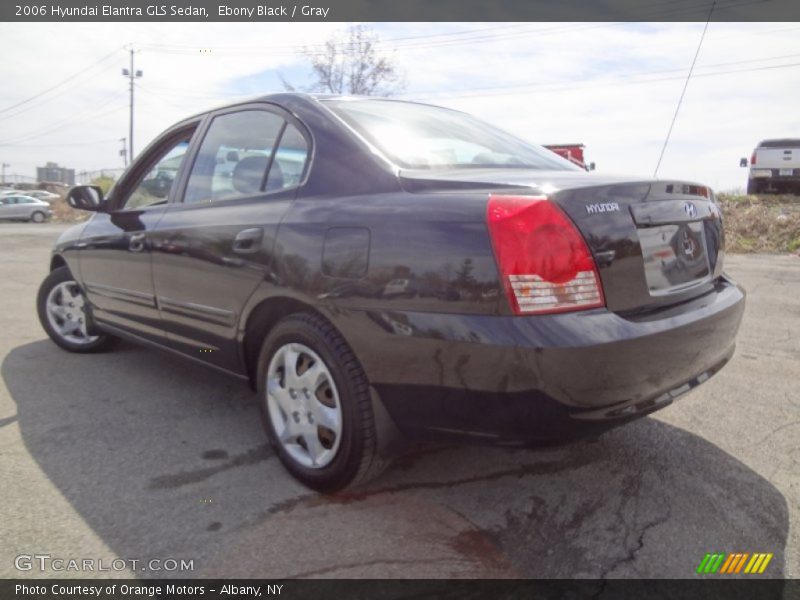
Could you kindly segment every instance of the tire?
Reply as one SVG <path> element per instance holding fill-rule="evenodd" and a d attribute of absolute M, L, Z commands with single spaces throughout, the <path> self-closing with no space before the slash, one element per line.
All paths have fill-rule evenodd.
<path fill-rule="evenodd" d="M 367 377 L 350 347 L 332 325 L 320 316 L 308 313 L 298 313 L 283 318 L 272 330 L 264 341 L 258 360 L 258 396 L 264 425 L 273 448 L 286 469 L 304 485 L 321 492 L 332 492 L 363 483 L 379 474 L 386 464 L 378 455 L 376 431 Z M 294 364 L 294 375 L 288 375 L 287 367 Z"/>
<path fill-rule="evenodd" d="M 753 179 L 748 179 L 747 190 L 747 195 L 754 195 L 762 193 L 762 186 L 760 181 Z"/>
<path fill-rule="evenodd" d="M 120 338 L 103 333 L 90 335 L 88 331 L 91 325 L 90 316 L 86 313 L 83 293 L 67 267 L 63 266 L 52 271 L 45 279 L 39 289 L 37 297 L 37 311 L 41 324 L 52 341 L 65 350 L 77 353 L 90 353 L 106 351 L 118 343 Z"/>
<path fill-rule="evenodd" d="M 30 218 L 30 221 L 36 223 L 42 223 L 46 220 L 46 216 L 43 212 L 39 211 L 33 212 Z"/>

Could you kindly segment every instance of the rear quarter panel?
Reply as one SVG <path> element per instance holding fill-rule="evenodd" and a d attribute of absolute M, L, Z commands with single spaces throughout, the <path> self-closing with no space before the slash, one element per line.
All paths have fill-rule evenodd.
<path fill-rule="evenodd" d="M 370 310 L 412 310 L 432 312 L 455 312 L 475 314 L 497 314 L 501 299 L 499 279 L 484 218 L 486 197 L 463 195 L 416 195 L 403 192 L 335 198 L 312 196 L 297 199 L 281 223 L 275 250 L 276 263 L 274 273 L 278 286 L 300 294 L 309 304 Z M 365 273 L 354 273 L 334 261 L 346 261 L 347 253 L 338 252 L 333 258 L 325 246 L 331 232 L 344 229 L 361 229 L 369 232 Z M 364 249 L 362 240 L 353 250 L 355 261 Z"/>

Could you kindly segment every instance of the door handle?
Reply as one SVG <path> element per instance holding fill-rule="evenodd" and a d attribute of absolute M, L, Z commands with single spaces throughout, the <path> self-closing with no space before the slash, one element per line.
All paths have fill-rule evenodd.
<path fill-rule="evenodd" d="M 232 248 L 234 252 L 242 254 L 254 253 L 260 250 L 264 232 L 262 228 L 251 228 L 240 231 L 235 237 L 233 241 Z"/>
<path fill-rule="evenodd" d="M 142 252 L 145 248 L 145 238 L 146 236 L 144 232 L 140 232 L 131 235 L 129 239 L 129 250 L 135 252 Z"/>

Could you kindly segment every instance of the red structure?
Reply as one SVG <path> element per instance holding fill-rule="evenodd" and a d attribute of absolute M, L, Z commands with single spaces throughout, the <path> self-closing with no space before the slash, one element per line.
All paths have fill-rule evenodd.
<path fill-rule="evenodd" d="M 563 144 L 545 145 L 544 147 L 554 152 L 564 158 L 583 168 L 588 167 L 584 161 L 584 151 L 585 145 L 578 143 L 575 144 Z"/>

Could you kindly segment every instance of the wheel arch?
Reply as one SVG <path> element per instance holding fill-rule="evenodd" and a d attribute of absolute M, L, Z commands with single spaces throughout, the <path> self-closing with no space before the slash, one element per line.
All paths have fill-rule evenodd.
<path fill-rule="evenodd" d="M 51 272 L 58 268 L 68 266 L 66 260 L 59 254 L 54 254 L 50 262 L 50 272 Z"/>
<path fill-rule="evenodd" d="M 347 337 L 332 320 L 316 307 L 299 299 L 286 296 L 278 296 L 264 299 L 258 302 L 246 316 L 240 348 L 250 386 L 255 391 L 257 387 L 258 359 L 263 341 L 277 323 L 288 315 L 301 312 L 314 314 L 324 319 L 349 344 Z M 388 412 L 376 390 L 370 385 L 371 402 L 378 438 L 378 452 L 380 456 L 390 457 L 402 452 L 406 444 L 405 438 Z"/>
<path fill-rule="evenodd" d="M 256 374 L 258 370 L 257 360 L 264 340 L 276 324 L 285 317 L 291 314 L 302 312 L 314 313 L 330 323 L 329 319 L 313 306 L 298 299 L 286 296 L 278 296 L 261 300 L 246 316 L 241 345 L 242 356 L 248 379 L 252 388 L 256 390 Z"/>

